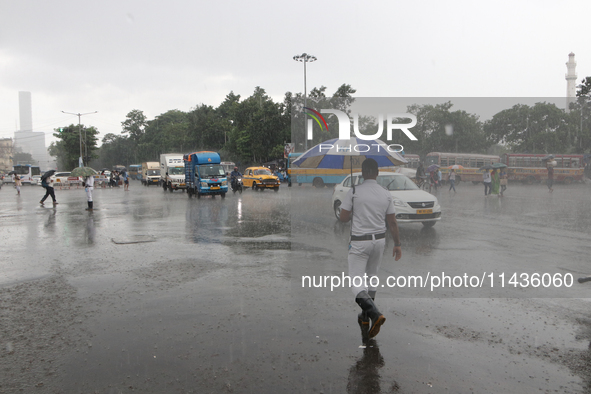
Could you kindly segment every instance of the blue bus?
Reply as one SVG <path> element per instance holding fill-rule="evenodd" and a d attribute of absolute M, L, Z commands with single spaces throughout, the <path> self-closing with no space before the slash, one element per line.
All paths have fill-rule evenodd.
<path fill-rule="evenodd" d="M 289 153 L 288 156 L 286 168 L 288 186 L 291 187 L 292 185 L 292 180 L 291 169 L 292 165 L 291 165 L 293 161 L 303 154 L 304 153 Z"/>
<path fill-rule="evenodd" d="M 141 180 L 142 178 L 142 165 L 140 164 L 138 165 L 129 165 L 129 177 L 132 179 Z"/>

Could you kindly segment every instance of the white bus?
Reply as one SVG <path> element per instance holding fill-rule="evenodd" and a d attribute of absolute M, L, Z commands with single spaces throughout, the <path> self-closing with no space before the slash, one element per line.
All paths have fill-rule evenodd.
<path fill-rule="evenodd" d="M 13 166 L 13 170 L 20 178 L 22 183 L 31 185 L 33 179 L 31 178 L 35 175 L 41 175 L 40 167 L 27 164 L 25 165 L 17 165 Z M 10 181 L 14 182 L 14 175 Z"/>

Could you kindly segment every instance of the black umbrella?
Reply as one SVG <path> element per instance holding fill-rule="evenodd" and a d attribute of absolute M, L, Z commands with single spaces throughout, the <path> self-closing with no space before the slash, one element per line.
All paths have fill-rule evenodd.
<path fill-rule="evenodd" d="M 16 175 L 17 174 L 16 171 L 11 171 L 7 174 L 10 175 Z"/>
<path fill-rule="evenodd" d="M 544 157 L 540 160 L 545 161 L 546 161 L 554 159 L 554 155 L 550 154 L 551 155 L 548 155 Z"/>
<path fill-rule="evenodd" d="M 489 170 L 493 169 L 493 166 L 491 165 L 486 165 L 478 169 L 482 171 L 483 170 Z"/>
<path fill-rule="evenodd" d="M 44 180 L 48 178 L 53 175 L 56 171 L 54 170 L 50 170 L 46 172 L 45 172 L 41 178 L 41 180 Z"/>

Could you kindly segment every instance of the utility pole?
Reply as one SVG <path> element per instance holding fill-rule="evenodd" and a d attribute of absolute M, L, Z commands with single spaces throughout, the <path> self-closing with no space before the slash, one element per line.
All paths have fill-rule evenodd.
<path fill-rule="evenodd" d="M 60 111 L 65 114 L 69 114 L 78 116 L 79 120 L 79 132 L 80 150 L 79 163 L 79 167 L 83 167 L 84 165 L 83 161 L 82 148 L 81 126 L 81 116 L 91 114 L 97 113 L 98 111 L 91 112 L 87 113 L 71 113 L 63 111 Z M 85 131 L 85 150 L 86 148 L 86 133 Z"/>
<path fill-rule="evenodd" d="M 307 102 L 306 69 L 306 63 L 315 61 L 318 59 L 314 56 L 306 53 L 302 53 L 304 54 L 294 56 L 293 59 L 296 61 L 305 63 L 304 64 L 304 107 L 307 107 Z M 304 124 L 304 135 L 305 151 L 307 151 L 307 138 L 305 130 L 305 121 Z"/>

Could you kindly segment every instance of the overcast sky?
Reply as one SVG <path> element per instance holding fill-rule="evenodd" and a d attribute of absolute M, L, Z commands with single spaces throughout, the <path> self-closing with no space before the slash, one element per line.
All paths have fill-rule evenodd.
<path fill-rule="evenodd" d="M 78 118 L 61 112 L 99 112 L 82 117 L 83 124 L 97 127 L 102 135 L 121 132 L 121 124 L 129 110 L 140 109 L 150 119 L 171 109 L 187 111 L 199 104 L 218 106 L 230 91 L 247 98 L 258 85 L 277 101 L 282 100 L 286 91 L 303 92 L 303 66 L 291 58 L 306 51 L 319 59 L 308 65 L 308 89 L 325 85 L 331 95 L 343 82 L 352 85 L 358 97 L 562 97 L 566 95 L 565 64 L 571 51 L 576 54 L 578 82 L 586 76 L 591 76 L 591 52 L 587 19 L 591 6 L 589 1 L 403 1 L 280 1 L 110 0 L 83 2 L 76 0 L 0 0 L 0 138 L 12 137 L 19 126 L 18 91 L 32 92 L 33 130 L 46 132 L 48 145 L 54 128 L 78 122 Z"/>

